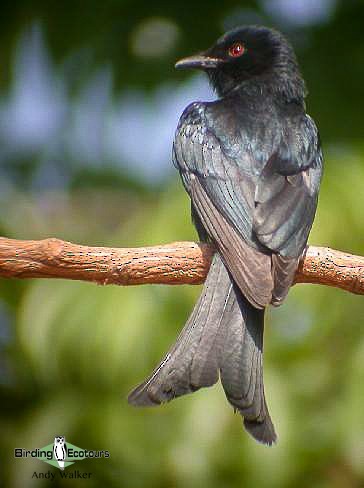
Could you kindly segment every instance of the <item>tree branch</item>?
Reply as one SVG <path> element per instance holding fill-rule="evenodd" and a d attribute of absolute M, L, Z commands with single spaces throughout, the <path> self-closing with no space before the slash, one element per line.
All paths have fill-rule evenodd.
<path fill-rule="evenodd" d="M 29 241 L 0 238 L 0 278 L 60 278 L 93 282 L 101 284 L 133 285 L 144 284 L 199 284 L 204 281 L 209 268 L 214 251 L 213 247 L 207 244 L 190 242 L 177 242 L 165 245 L 139 248 L 112 248 L 83 246 L 53 238 L 36 241 Z M 309 246 L 302 258 L 296 276 L 296 283 L 311 283 L 327 285 L 343 289 L 356 294 L 364 294 L 364 257 L 352 255 L 327 248 Z"/>

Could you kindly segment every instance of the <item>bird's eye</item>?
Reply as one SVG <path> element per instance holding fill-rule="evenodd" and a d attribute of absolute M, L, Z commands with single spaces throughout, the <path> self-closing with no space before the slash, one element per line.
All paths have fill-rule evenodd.
<path fill-rule="evenodd" d="M 239 57 L 243 55 L 245 51 L 245 48 L 243 44 L 239 42 L 237 42 L 230 46 L 228 53 L 229 52 L 230 57 Z"/>

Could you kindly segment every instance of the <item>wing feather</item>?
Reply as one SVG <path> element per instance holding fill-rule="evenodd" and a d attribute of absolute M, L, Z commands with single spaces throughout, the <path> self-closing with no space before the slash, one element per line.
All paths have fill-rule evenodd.
<path fill-rule="evenodd" d="M 263 308 L 270 303 L 272 295 L 273 283 L 271 271 L 271 260 L 270 255 L 261 252 L 248 245 L 241 237 L 232 225 L 219 212 L 211 201 L 198 178 L 192 175 L 190 185 L 191 197 L 194 203 L 195 208 L 203 225 L 217 246 L 231 274 L 241 290 L 250 303 L 257 308 Z"/>
<path fill-rule="evenodd" d="M 269 303 L 280 304 L 292 283 L 301 253 L 306 245 L 317 205 L 317 197 L 322 169 L 322 161 L 317 131 L 312 119 L 302 114 L 302 121 L 286 133 L 284 140 L 277 146 L 276 138 L 272 139 L 271 151 L 262 163 L 261 154 L 249 140 L 247 131 L 240 127 L 240 150 L 236 150 L 236 133 L 234 137 L 234 154 L 225 147 L 222 139 L 215 133 L 210 114 L 206 115 L 209 104 L 193 103 L 182 116 L 176 134 L 173 151 L 174 164 L 178 167 L 184 184 L 192 200 L 195 214 L 217 247 L 232 276 L 247 299 L 255 308 L 263 308 Z M 262 147 L 269 147 L 265 141 Z"/>

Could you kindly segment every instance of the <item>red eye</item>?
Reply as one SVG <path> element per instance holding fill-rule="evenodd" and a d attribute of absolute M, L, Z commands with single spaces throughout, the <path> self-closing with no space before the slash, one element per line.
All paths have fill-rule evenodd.
<path fill-rule="evenodd" d="M 232 57 L 239 57 L 243 55 L 245 51 L 244 45 L 242 43 L 236 42 L 229 48 L 229 55 Z"/>

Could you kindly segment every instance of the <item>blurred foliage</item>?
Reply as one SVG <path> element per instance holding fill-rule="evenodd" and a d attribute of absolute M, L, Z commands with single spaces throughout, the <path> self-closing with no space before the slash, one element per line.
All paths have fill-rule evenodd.
<path fill-rule="evenodd" d="M 274 4 L 294 3 L 303 4 L 303 0 L 279 1 L 261 1 L 211 0 L 207 3 L 188 0 L 182 2 L 146 1 L 106 0 L 101 4 L 97 0 L 56 2 L 51 0 L 23 0 L 15 3 L 4 1 L 2 9 L 6 22 L 2 22 L 0 54 L 2 60 L 9 69 L 0 70 L 0 81 L 8 83 L 13 50 L 18 36 L 33 19 L 41 19 L 44 24 L 47 38 L 53 55 L 61 62 L 73 53 L 78 62 L 77 78 L 79 82 L 102 64 L 111 64 L 115 70 L 117 86 L 122 87 L 128 85 L 152 89 L 161 81 L 183 79 L 186 75 L 182 73 L 176 73 L 171 68 L 178 57 L 206 48 L 219 36 L 224 28 L 229 28 L 239 23 L 255 21 L 275 26 L 286 32 L 295 44 L 310 91 L 310 110 L 315 117 L 319 116 L 321 133 L 326 141 L 340 139 L 351 140 L 362 136 L 362 112 L 359 100 L 363 100 L 362 90 L 364 67 L 362 60 L 364 45 L 362 26 L 364 15 L 364 2 L 357 0 L 319 0 L 308 4 L 335 5 L 334 13 L 328 21 L 297 31 L 290 25 L 268 15 L 258 4 L 273 4 L 268 10 L 274 12 Z M 140 58 L 136 57 L 131 46 L 135 33 L 148 21 L 159 18 L 166 19 L 179 30 L 174 49 L 165 52 L 164 56 Z"/>
<path fill-rule="evenodd" d="M 241 420 L 227 404 L 219 384 L 156 409 L 137 410 L 126 403 L 127 392 L 147 375 L 174 340 L 198 295 L 199 287 L 175 286 L 104 287 L 69 281 L 24 280 L 0 282 L 0 486 L 13 488 L 39 486 L 33 471 L 48 471 L 47 465 L 32 459 L 13 459 L 14 447 L 31 449 L 49 444 L 55 435 L 65 435 L 70 442 L 86 449 L 110 450 L 111 458 L 76 463 L 76 469 L 93 472 L 87 486 L 158 487 L 291 487 L 340 488 L 364 486 L 364 298 L 324 287 L 301 285 L 294 287 L 282 308 L 269 310 L 265 344 L 265 378 L 268 402 L 280 437 L 276 447 L 268 449 L 253 442 L 242 429 Z M 181 83 L 183 76 L 172 70 L 174 59 L 207 46 L 231 23 L 254 20 L 277 25 L 293 38 L 310 91 L 309 112 L 315 117 L 323 137 L 326 165 L 317 217 L 309 242 L 363 255 L 364 154 L 362 113 L 364 70 L 363 2 L 335 2 L 335 9 L 326 21 L 301 27 L 280 23 L 263 8 L 267 2 L 131 2 L 111 0 L 101 2 L 32 1 L 2 2 L 0 57 L 3 65 L 0 75 L 3 91 L 11 85 L 12 62 L 19 36 L 33 21 L 41 21 L 52 56 L 60 66 L 71 55 L 79 64 L 79 70 L 62 73 L 80 83 L 89 78 L 103 63 L 111 63 L 116 75 L 115 93 L 134 87 L 153 93 L 162 82 Z M 62 171 L 72 168 L 65 183 L 57 187 L 48 175 L 48 182 L 35 190 L 27 184 L 41 167 L 42 157 L 32 154 L 0 169 L 2 184 L 9 182 L 1 196 L 0 233 L 15 238 L 39 238 L 52 236 L 94 245 L 133 246 L 196 238 L 189 216 L 189 201 L 175 175 L 150 186 L 138 179 L 130 166 L 74 167 L 75 160 L 65 158 Z M 142 29 L 148 42 L 154 36 L 150 24 L 152 18 L 168 19 L 159 23 L 157 39 L 145 58 L 139 54 L 143 44 L 131 45 Z M 170 37 L 169 51 L 158 50 L 161 32 Z M 67 486 L 67 481 L 57 480 L 48 486 Z"/>

